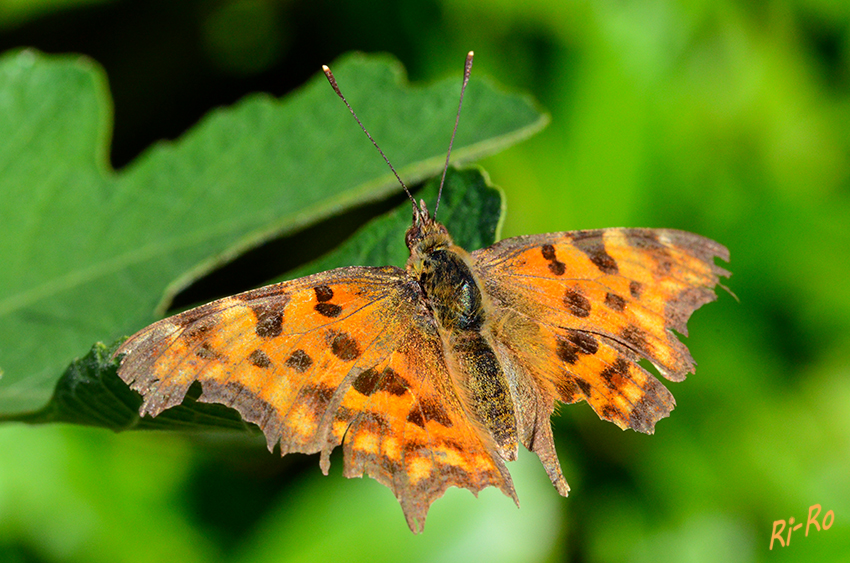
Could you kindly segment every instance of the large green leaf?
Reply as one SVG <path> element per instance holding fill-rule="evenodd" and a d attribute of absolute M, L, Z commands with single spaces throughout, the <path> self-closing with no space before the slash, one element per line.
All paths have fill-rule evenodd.
<path fill-rule="evenodd" d="M 114 430 L 137 429 L 244 429 L 248 427 L 234 410 L 215 404 L 199 403 L 200 385 L 193 386 L 183 404 L 166 411 L 155 418 L 139 418 L 138 412 L 141 401 L 139 395 L 127 387 L 116 375 L 117 364 L 112 355 L 124 338 L 108 346 L 97 342 L 85 357 L 73 362 L 61 377 L 50 402 L 38 412 L 8 417 L 0 416 L 0 420 L 18 420 L 32 423 L 63 422 L 109 427 Z M 489 185 L 480 171 L 473 169 L 458 172 L 452 169 L 448 174 L 441 210 L 441 219 L 461 246 L 476 248 L 492 244 L 496 239 L 503 207 L 501 192 Z M 411 212 L 410 203 L 406 202 L 390 212 L 371 221 L 335 250 L 285 276 L 289 278 L 352 264 L 374 266 L 391 264 L 402 266 L 406 260 L 407 251 L 403 236 L 410 223 Z M 433 206 L 439 182 L 436 177 L 419 195 Z"/>
<path fill-rule="evenodd" d="M 93 62 L 77 57 L 48 57 L 27 50 L 0 56 L 0 257 L 0 370 L 0 413 L 8 416 L 39 410 L 47 403 L 65 366 L 98 341 L 110 342 L 160 317 L 175 293 L 217 265 L 266 240 L 305 228 L 352 206 L 397 193 L 398 185 L 321 75 L 283 101 L 256 94 L 230 108 L 214 111 L 178 141 L 156 144 L 123 170 L 112 172 L 107 163 L 111 110 L 104 74 Z M 440 170 L 459 92 L 459 77 L 425 87 L 409 87 L 397 62 L 385 56 L 348 55 L 332 67 L 353 106 L 408 182 L 413 183 Z M 538 130 L 547 122 L 527 98 L 502 93 L 478 77 L 470 85 L 454 155 L 466 161 L 501 148 Z"/>

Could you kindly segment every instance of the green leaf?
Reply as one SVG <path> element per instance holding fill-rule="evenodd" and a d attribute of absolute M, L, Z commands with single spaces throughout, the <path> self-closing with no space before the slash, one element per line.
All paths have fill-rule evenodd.
<path fill-rule="evenodd" d="M 182 404 L 163 413 L 155 418 L 140 418 L 138 412 L 141 402 L 139 395 L 130 389 L 116 374 L 117 362 L 111 357 L 124 338 L 109 346 L 99 343 L 94 344 L 87 355 L 71 363 L 60 379 L 49 403 L 41 410 L 31 414 L 4 416 L 0 420 L 17 421 L 31 423 L 62 422 L 105 427 L 116 431 L 132 429 L 150 430 L 155 429 L 190 430 L 209 428 L 258 431 L 258 429 L 244 422 L 236 411 L 225 406 L 199 403 L 200 386 L 193 386 Z"/>
<path fill-rule="evenodd" d="M 269 239 L 302 230 L 344 210 L 398 192 L 397 184 L 321 74 L 284 100 L 253 94 L 232 107 L 212 112 L 179 140 L 156 144 L 123 170 L 113 171 L 107 166 L 112 107 L 102 69 L 81 57 L 50 57 L 27 50 L 0 56 L 0 220 L 0 371 L 0 414 L 9 416 L 43 409 L 65 367 L 97 341 L 113 341 L 159 318 L 176 292 L 220 264 Z M 406 85 L 400 65 L 388 56 L 349 55 L 333 65 L 340 86 L 407 182 L 412 184 L 440 170 L 457 103 L 459 76 L 423 88 Z M 539 130 L 548 121 L 526 97 L 502 93 L 478 76 L 470 83 L 454 155 L 460 162 L 492 153 Z"/>
<path fill-rule="evenodd" d="M 36 413 L 0 418 L 34 423 L 63 422 L 107 427 L 114 430 L 137 429 L 218 429 L 257 430 L 253 425 L 246 425 L 236 411 L 220 405 L 197 402 L 201 386 L 194 385 L 181 405 L 167 410 L 155 418 L 139 418 L 140 397 L 118 378 L 116 373 L 117 363 L 111 357 L 124 338 L 109 346 L 97 342 L 85 357 L 72 363 L 61 378 L 49 403 Z M 503 207 L 502 192 L 488 184 L 484 175 L 477 169 L 458 171 L 450 168 L 445 187 L 440 217 L 459 245 L 472 249 L 490 245 L 495 241 Z M 343 244 L 327 255 L 285 276 L 291 278 L 337 267 L 351 265 L 380 266 L 390 264 L 404 266 L 408 253 L 403 239 L 411 220 L 411 203 L 406 202 L 390 212 L 369 222 Z M 434 178 L 419 195 L 433 210 L 440 178 Z"/>
<path fill-rule="evenodd" d="M 473 250 L 491 245 L 498 239 L 504 208 L 502 192 L 491 185 L 482 171 L 478 169 L 457 170 L 449 168 L 439 210 L 439 219 L 449 230 L 456 244 L 468 250 Z M 373 266 L 394 265 L 403 268 L 410 254 L 404 242 L 404 235 L 411 224 L 412 216 L 411 203 L 405 202 L 394 210 L 372 221 L 331 253 L 289 273 L 280 279 L 291 279 L 342 266 L 358 265 Z M 425 201 L 431 211 L 435 210 L 439 181 L 439 177 L 431 180 L 416 197 Z"/>

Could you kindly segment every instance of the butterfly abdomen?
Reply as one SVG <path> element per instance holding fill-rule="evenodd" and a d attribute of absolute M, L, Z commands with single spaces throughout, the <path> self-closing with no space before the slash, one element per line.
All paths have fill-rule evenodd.
<path fill-rule="evenodd" d="M 437 323 L 452 376 L 462 389 L 467 409 L 479 420 L 492 436 L 500 455 L 507 460 L 515 459 L 518 445 L 516 414 L 508 380 L 487 337 L 487 310 L 480 283 L 470 268 L 466 252 L 453 245 L 431 250 L 424 254 L 414 268 Z"/>

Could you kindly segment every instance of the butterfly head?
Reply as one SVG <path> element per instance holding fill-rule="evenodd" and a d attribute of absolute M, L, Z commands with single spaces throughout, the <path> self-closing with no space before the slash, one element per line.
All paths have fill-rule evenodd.
<path fill-rule="evenodd" d="M 411 253 L 411 257 L 429 254 L 440 248 L 446 248 L 454 244 L 446 228 L 431 217 L 424 201 L 420 201 L 419 207 L 413 207 L 413 218 L 411 227 L 407 231 L 405 237 L 406 244 Z"/>

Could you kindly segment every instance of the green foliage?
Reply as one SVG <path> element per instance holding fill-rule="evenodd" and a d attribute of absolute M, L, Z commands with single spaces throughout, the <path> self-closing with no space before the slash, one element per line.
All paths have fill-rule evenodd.
<path fill-rule="evenodd" d="M 34 19 L 41 15 L 53 12 L 86 5 L 88 4 L 105 3 L 113 0 L 0 0 L 0 29 L 7 27 L 13 27 L 20 25 L 28 20 Z"/>

